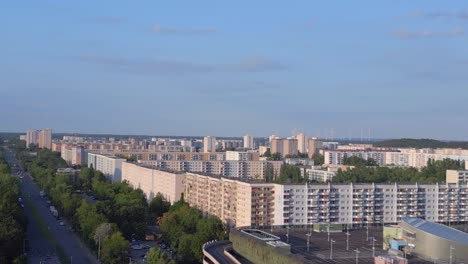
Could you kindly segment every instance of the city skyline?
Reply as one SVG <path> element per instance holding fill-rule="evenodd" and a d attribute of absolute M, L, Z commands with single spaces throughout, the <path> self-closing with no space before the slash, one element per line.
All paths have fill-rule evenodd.
<path fill-rule="evenodd" d="M 151 135 L 242 136 L 247 133 L 256 137 L 269 135 L 292 136 L 293 129 L 311 136 L 325 137 L 324 129 L 335 128 L 335 138 L 361 138 L 361 128 L 366 139 L 371 127 L 371 138 L 430 138 L 448 140 L 468 140 L 465 132 L 468 128 L 464 118 L 468 113 L 466 86 L 468 82 L 463 70 L 467 60 L 466 36 L 468 11 L 465 2 L 415 1 L 398 4 L 393 1 L 378 2 L 366 1 L 358 6 L 346 2 L 338 6 L 331 3 L 302 1 L 284 4 L 261 1 L 253 3 L 242 1 L 230 4 L 206 1 L 194 3 L 157 3 L 146 1 L 117 5 L 110 1 L 97 3 L 89 1 L 65 3 L 31 1 L 26 5 L 14 2 L 5 3 L 1 11 L 0 22 L 15 27 L 3 27 L 0 54 L 4 60 L 0 63 L 2 102 L 0 111 L 6 113 L 2 132 L 21 132 L 33 127 L 50 127 L 59 133 L 85 133 Z"/>

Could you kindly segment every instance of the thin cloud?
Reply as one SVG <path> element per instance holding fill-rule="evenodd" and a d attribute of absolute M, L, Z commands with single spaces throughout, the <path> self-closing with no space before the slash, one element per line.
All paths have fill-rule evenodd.
<path fill-rule="evenodd" d="M 464 35 L 464 30 L 460 28 L 456 28 L 445 32 L 439 31 L 438 32 L 434 31 L 425 30 L 421 31 L 416 31 L 400 30 L 393 32 L 393 35 L 399 38 L 404 39 L 416 39 L 421 38 L 442 37 L 454 37 Z"/>
<path fill-rule="evenodd" d="M 206 64 L 181 61 L 160 60 L 140 59 L 119 58 L 95 56 L 79 56 L 78 59 L 87 62 L 111 67 L 114 69 L 129 73 L 142 74 L 200 74 L 218 72 L 241 72 L 248 73 L 263 72 L 282 71 L 288 69 L 285 65 L 279 62 L 262 57 L 251 57 L 237 63 L 217 64 Z"/>
<path fill-rule="evenodd" d="M 468 13 L 465 9 L 460 11 L 452 12 L 439 12 L 441 11 L 435 12 L 417 12 L 407 15 L 410 17 L 424 18 L 433 19 L 439 19 L 444 18 L 449 19 L 468 20 Z"/>
<path fill-rule="evenodd" d="M 150 31 L 156 33 L 160 34 L 175 35 L 206 35 L 216 33 L 216 29 L 210 28 L 183 28 L 169 27 L 161 26 L 160 24 L 157 24 L 153 25 Z"/>

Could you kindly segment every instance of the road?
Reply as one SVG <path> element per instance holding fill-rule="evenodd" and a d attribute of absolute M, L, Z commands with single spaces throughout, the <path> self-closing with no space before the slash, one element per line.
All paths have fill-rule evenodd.
<path fill-rule="evenodd" d="M 28 249 L 27 254 L 29 263 L 60 263 L 58 257 L 58 253 L 53 243 L 46 238 L 44 233 L 48 232 L 53 239 L 62 249 L 70 263 L 79 264 L 98 263 L 96 259 L 91 252 L 81 241 L 76 234 L 70 231 L 70 226 L 66 223 L 65 219 L 58 220 L 50 213 L 47 198 L 40 197 L 40 189 L 29 174 L 23 170 L 11 150 L 4 148 L 4 157 L 12 169 L 12 175 L 21 178 L 21 184 L 20 188 L 24 206 L 25 213 L 28 219 L 28 231 L 27 229 Z M 46 232 L 41 232 L 41 227 L 45 229 L 45 224 L 47 228 Z M 62 220 L 64 225 L 59 225 Z"/>

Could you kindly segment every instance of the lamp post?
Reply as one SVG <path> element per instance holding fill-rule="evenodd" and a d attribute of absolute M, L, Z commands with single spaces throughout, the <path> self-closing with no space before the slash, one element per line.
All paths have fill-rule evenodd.
<path fill-rule="evenodd" d="M 367 222 L 366 227 L 366 240 L 368 243 L 369 239 L 369 226 Z"/>
<path fill-rule="evenodd" d="M 356 253 L 356 264 L 358 264 L 358 260 L 360 251 L 359 252 L 358 248 L 355 250 L 354 250 Z"/>
<path fill-rule="evenodd" d="M 349 238 L 350 234 L 347 230 L 346 235 L 347 236 L 346 243 L 346 250 L 349 251 Z"/>
<path fill-rule="evenodd" d="M 371 256 L 375 257 L 375 244 L 376 240 L 373 236 L 372 238 L 372 249 L 373 255 Z"/>
<path fill-rule="evenodd" d="M 451 244 L 450 247 L 450 262 L 448 263 L 452 264 L 453 262 L 452 263 L 453 258 L 452 254 L 452 250 L 455 249 Z"/>
<path fill-rule="evenodd" d="M 330 241 L 330 224 L 328 223 L 327 229 L 328 237 L 328 241 Z"/>
<path fill-rule="evenodd" d="M 287 235 L 286 233 L 287 240 L 287 243 L 289 243 L 289 233 L 290 227 L 288 226 L 286 227 L 287 231 Z"/>
<path fill-rule="evenodd" d="M 310 232 L 306 234 L 307 238 L 307 250 L 309 253 L 310 249 L 310 239 L 311 233 Z"/>
<path fill-rule="evenodd" d="M 330 259 L 334 258 L 333 257 L 332 252 L 333 254 L 333 243 L 337 242 L 332 239 L 330 242 L 330 247 L 331 245 L 330 252 Z"/>

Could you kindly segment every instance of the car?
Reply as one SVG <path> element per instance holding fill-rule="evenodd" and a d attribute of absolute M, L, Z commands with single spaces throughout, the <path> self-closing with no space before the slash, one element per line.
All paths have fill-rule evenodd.
<path fill-rule="evenodd" d="M 60 226 L 64 226 L 64 222 L 62 221 L 58 224 L 60 224 Z"/>
<path fill-rule="evenodd" d="M 161 244 L 160 247 L 161 249 L 165 249 L 166 247 L 166 245 L 165 244 Z"/>
<path fill-rule="evenodd" d="M 140 244 L 135 244 L 130 247 L 135 250 L 139 250 L 143 249 L 143 246 Z"/>

